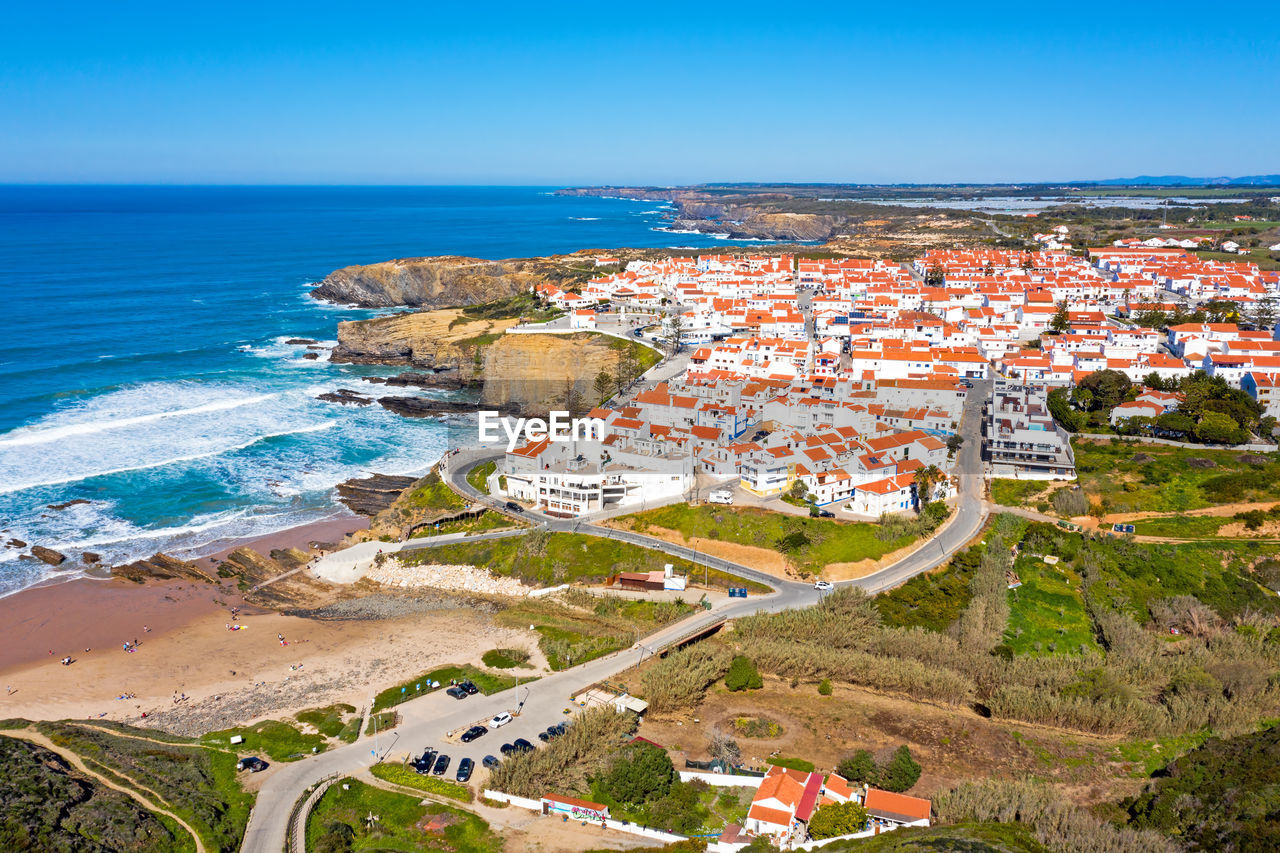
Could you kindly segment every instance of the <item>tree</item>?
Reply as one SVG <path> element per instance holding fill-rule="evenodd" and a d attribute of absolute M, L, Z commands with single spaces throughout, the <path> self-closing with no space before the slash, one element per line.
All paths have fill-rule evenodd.
<path fill-rule="evenodd" d="M 745 847 L 739 848 L 738 853 L 777 853 L 778 849 L 772 842 L 768 836 L 762 835 L 758 835 L 753 838 Z"/>
<path fill-rule="evenodd" d="M 725 677 L 725 684 L 728 690 L 737 692 L 748 689 L 760 689 L 763 685 L 762 678 L 754 662 L 748 657 L 739 655 L 732 660 L 729 670 Z"/>
<path fill-rule="evenodd" d="M 804 500 L 808 493 L 808 488 L 804 480 L 796 479 L 789 488 L 789 493 L 791 497 L 797 500 Z"/>
<path fill-rule="evenodd" d="M 674 355 L 680 351 L 681 343 L 681 337 L 683 329 L 683 318 L 679 312 L 671 312 L 667 318 L 667 323 L 669 331 L 669 345 L 671 354 Z"/>
<path fill-rule="evenodd" d="M 616 753 L 601 781 L 603 789 L 614 799 L 620 803 L 638 805 L 667 796 L 676 778 L 676 772 L 669 756 L 665 750 L 646 743 L 634 743 Z"/>
<path fill-rule="evenodd" d="M 1052 334 L 1059 335 L 1065 332 L 1070 326 L 1070 320 L 1067 302 L 1064 300 L 1057 304 L 1057 310 L 1049 322 L 1048 329 Z"/>
<path fill-rule="evenodd" d="M 888 764 L 881 769 L 879 776 L 879 786 L 886 790 L 893 792 L 903 792 L 915 785 L 921 774 L 921 767 L 912 757 L 908 746 L 904 744 L 897 749 Z"/>
<path fill-rule="evenodd" d="M 1094 372 L 1081 379 L 1077 386 L 1075 393 L 1077 403 L 1083 408 L 1090 411 L 1099 410 L 1108 411 L 1126 400 L 1133 386 L 1131 380 L 1122 372 L 1108 369 Z M 1088 404 L 1083 403 L 1087 398 Z"/>
<path fill-rule="evenodd" d="M 918 511 L 922 513 L 932 499 L 934 485 L 943 479 L 943 475 L 936 465 L 930 465 L 919 469 L 918 468 L 914 477 L 914 484 L 916 488 Z"/>
<path fill-rule="evenodd" d="M 615 379 L 608 371 L 602 370 L 595 377 L 593 385 L 600 402 L 602 403 L 608 400 L 616 388 Z"/>
<path fill-rule="evenodd" d="M 616 374 L 615 379 L 618 393 L 622 394 L 626 389 L 640 374 L 640 365 L 633 352 L 631 346 L 627 346 L 623 351 L 616 366 Z"/>
<path fill-rule="evenodd" d="M 878 779 L 878 770 L 872 753 L 864 749 L 857 751 L 839 762 L 837 769 L 838 774 L 852 782 L 875 785 Z"/>
<path fill-rule="evenodd" d="M 1241 443 L 1244 439 L 1243 431 L 1237 422 L 1227 415 L 1217 412 L 1208 411 L 1204 414 L 1194 428 L 1194 435 L 1201 441 L 1208 443 L 1231 444 Z"/>
<path fill-rule="evenodd" d="M 1049 393 L 1047 400 L 1049 410 L 1052 416 L 1069 432 L 1079 432 L 1086 422 L 1085 414 L 1074 410 L 1067 399 L 1067 392 L 1061 388 L 1057 388 Z"/>
<path fill-rule="evenodd" d="M 560 401 L 564 409 L 572 415 L 581 414 L 584 406 L 583 395 L 577 389 L 571 378 L 566 378 L 564 389 L 561 396 Z"/>
<path fill-rule="evenodd" d="M 826 839 L 860 832 L 866 828 L 870 814 L 862 805 L 852 802 L 836 803 L 820 807 L 811 817 L 808 826 L 809 835 L 815 839 Z"/>
<path fill-rule="evenodd" d="M 1276 301 L 1274 296 L 1269 295 L 1256 302 L 1249 314 L 1249 320 L 1257 329 L 1269 329 L 1276 324 L 1278 314 Z"/>
<path fill-rule="evenodd" d="M 946 445 L 949 451 L 953 453 L 958 451 L 963 444 L 964 440 L 963 436 L 956 434 L 952 434 L 947 437 L 946 441 Z"/>
<path fill-rule="evenodd" d="M 935 264 L 928 268 L 924 277 L 924 283 L 929 286 L 934 287 L 939 287 L 945 285 L 945 272 L 939 265 Z"/>
<path fill-rule="evenodd" d="M 351 826 L 340 821 L 332 821 L 326 826 L 324 834 L 318 837 L 315 842 L 314 849 L 315 853 L 347 853 L 353 849 L 355 834 Z"/>

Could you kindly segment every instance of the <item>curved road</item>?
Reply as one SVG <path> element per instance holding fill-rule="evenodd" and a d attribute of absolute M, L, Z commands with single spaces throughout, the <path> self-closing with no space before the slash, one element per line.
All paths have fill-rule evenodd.
<path fill-rule="evenodd" d="M 764 583 L 778 590 L 768 596 L 726 601 L 711 611 L 699 613 L 647 637 L 639 645 L 542 678 L 532 683 L 488 696 L 478 695 L 459 701 L 439 690 L 399 705 L 401 725 L 379 738 L 363 737 L 355 743 L 275 768 L 260 790 L 240 849 L 246 853 L 278 853 L 285 849 L 290 813 L 294 804 L 310 786 L 333 774 L 356 774 L 385 757 L 419 753 L 428 746 L 446 750 L 453 758 L 452 771 L 462 757 L 480 758 L 498 752 L 499 745 L 519 737 L 535 740 L 537 733 L 566 716 L 570 696 L 592 684 L 609 679 L 641 662 L 651 646 L 661 645 L 721 619 L 815 604 L 822 595 L 809 584 L 781 580 L 755 570 L 655 538 L 528 512 L 515 516 L 545 523 L 546 529 L 567 531 L 587 527 L 594 535 L 611 536 Z M 961 428 L 965 440 L 956 463 L 961 493 L 951 520 L 917 551 L 872 575 L 846 583 L 874 592 L 890 588 L 945 562 L 980 531 L 986 518 L 981 455 L 981 414 L 990 384 L 978 381 L 966 400 Z M 513 723 L 466 746 L 445 741 L 447 733 L 490 718 L 501 710 L 522 711 Z M 453 485 L 476 500 L 506 513 L 504 503 L 471 488 L 464 478 L 469 469 L 493 455 L 491 451 L 448 464 L 446 473 Z"/>

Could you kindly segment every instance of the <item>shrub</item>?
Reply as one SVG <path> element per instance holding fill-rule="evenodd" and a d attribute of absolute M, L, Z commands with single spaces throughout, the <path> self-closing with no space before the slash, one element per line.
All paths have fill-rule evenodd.
<path fill-rule="evenodd" d="M 832 695 L 833 691 L 832 685 L 830 679 L 823 678 L 818 687 L 818 693 L 823 696 L 828 696 Z"/>
<path fill-rule="evenodd" d="M 647 743 L 637 743 L 628 746 L 614 755 L 608 769 L 599 780 L 603 790 L 615 800 L 623 804 L 638 805 L 667 795 L 676 779 L 676 773 L 671 760 L 666 751 Z"/>
<path fill-rule="evenodd" d="M 1077 491 L 1066 487 L 1055 492 L 1052 499 L 1052 504 L 1056 512 L 1065 517 L 1074 517 L 1086 514 L 1089 510 L 1089 500 L 1082 491 Z"/>
<path fill-rule="evenodd" d="M 676 651 L 655 663 L 646 671 L 642 679 L 645 698 L 649 701 L 651 710 L 656 713 L 668 712 L 693 705 L 700 701 L 707 688 L 725 674 L 729 667 L 729 652 L 721 647 L 708 644 L 704 642 Z"/>
<path fill-rule="evenodd" d="M 464 802 L 471 802 L 475 796 L 469 787 L 432 776 L 422 775 L 404 766 L 393 764 L 375 764 L 369 769 L 373 776 L 391 783 Z"/>
<path fill-rule="evenodd" d="M 850 781 L 872 785 L 876 785 L 878 781 L 878 770 L 872 753 L 864 749 L 856 752 L 840 761 L 837 767 L 839 775 Z"/>
<path fill-rule="evenodd" d="M 808 826 L 809 834 L 815 839 L 823 839 L 852 834 L 863 830 L 867 825 L 869 814 L 863 806 L 855 802 L 833 803 L 822 807 L 812 815 Z"/>
<path fill-rule="evenodd" d="M 529 667 L 530 653 L 527 649 L 500 648 L 487 651 L 482 658 L 482 662 L 489 667 L 499 669 L 507 669 L 517 667 Z"/>
<path fill-rule="evenodd" d="M 904 744 L 897 749 L 889 762 L 879 772 L 879 787 L 892 792 L 903 792 L 915 785 L 921 775 L 921 767 L 912 757 L 908 746 Z"/>
<path fill-rule="evenodd" d="M 740 655 L 734 658 L 725 677 L 726 688 L 735 692 L 750 689 L 760 689 L 763 685 L 762 678 L 754 662 L 748 657 Z"/>

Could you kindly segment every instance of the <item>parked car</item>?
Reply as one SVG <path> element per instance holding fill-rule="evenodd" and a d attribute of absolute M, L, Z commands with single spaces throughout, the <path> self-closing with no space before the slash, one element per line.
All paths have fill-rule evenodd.
<path fill-rule="evenodd" d="M 517 749 L 526 752 L 534 751 L 535 747 L 531 742 L 523 738 L 519 738 L 513 742 L 513 746 Z"/>
<path fill-rule="evenodd" d="M 489 725 L 491 728 L 496 729 L 512 722 L 512 716 L 509 712 L 503 711 L 496 715 L 490 720 Z"/>
<path fill-rule="evenodd" d="M 437 758 L 432 770 L 432 775 L 441 776 L 446 772 L 451 760 L 450 756 L 441 753 Z"/>
<path fill-rule="evenodd" d="M 487 769 L 491 770 L 497 768 L 501 762 L 496 756 L 490 755 L 486 755 L 482 760 L 482 765 Z"/>
<path fill-rule="evenodd" d="M 462 743 L 469 743 L 486 734 L 488 730 L 483 726 L 477 725 L 468 729 L 461 737 Z"/>
<path fill-rule="evenodd" d="M 458 686 L 465 690 L 468 695 L 474 695 L 479 693 L 479 689 L 472 681 L 468 680 L 460 683 Z"/>
<path fill-rule="evenodd" d="M 430 773 L 437 756 L 437 751 L 433 749 L 427 749 L 421 756 L 411 764 L 417 772 L 424 775 Z"/>
<path fill-rule="evenodd" d="M 817 580 L 814 585 L 814 589 L 821 591 L 830 591 L 834 589 L 834 585 L 830 582 L 823 580 Z"/>
<path fill-rule="evenodd" d="M 458 782 L 467 782 L 470 778 L 472 774 L 474 766 L 474 761 L 470 758 L 464 758 L 460 761 L 455 777 Z"/>
<path fill-rule="evenodd" d="M 553 735 L 550 731 L 541 731 L 537 736 L 540 741 L 544 742 L 548 742 L 552 739 Z"/>
<path fill-rule="evenodd" d="M 708 493 L 707 501 L 711 503 L 729 505 L 733 505 L 733 496 L 731 490 L 715 490 Z"/>
<path fill-rule="evenodd" d="M 269 766 L 268 762 L 256 756 L 248 756 L 239 760 L 236 766 L 239 771 L 247 770 L 252 773 L 260 772 Z"/>
<path fill-rule="evenodd" d="M 524 508 L 519 504 L 514 501 L 506 501 L 505 508 L 512 512 L 520 513 L 524 512 Z"/>
<path fill-rule="evenodd" d="M 517 751 L 515 746 L 510 743 L 504 743 L 500 748 L 500 753 L 504 756 L 508 756 L 513 752 Z"/>
<path fill-rule="evenodd" d="M 468 694 L 461 686 L 452 686 L 446 690 L 447 695 L 459 700 L 467 698 Z"/>

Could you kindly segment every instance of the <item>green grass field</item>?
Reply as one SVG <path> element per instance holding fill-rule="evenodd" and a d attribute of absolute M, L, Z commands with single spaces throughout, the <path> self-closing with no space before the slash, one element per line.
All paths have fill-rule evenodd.
<path fill-rule="evenodd" d="M 475 798 L 472 790 L 467 786 L 439 777 L 423 775 L 407 767 L 397 764 L 380 763 L 372 766 L 369 771 L 376 777 L 385 781 L 463 802 L 470 802 Z"/>
<path fill-rule="evenodd" d="M 466 508 L 466 501 L 450 489 L 434 471 L 403 495 L 396 501 L 401 505 L 412 509 L 445 510 L 460 510 Z"/>
<path fill-rule="evenodd" d="M 1019 480 L 1013 479 L 992 479 L 990 483 L 992 500 L 1000 505 L 1019 507 L 1027 505 L 1029 498 L 1045 490 L 1049 483 L 1042 481 Z"/>
<path fill-rule="evenodd" d="M 496 462 L 491 460 L 474 467 L 467 473 L 466 480 L 470 485 L 478 491 L 484 494 L 489 494 L 487 479 L 496 469 Z"/>
<path fill-rule="evenodd" d="M 310 755 L 313 751 L 322 752 L 327 749 L 327 737 L 322 734 L 309 734 L 288 723 L 275 720 L 265 720 L 248 727 L 242 727 L 207 733 L 200 741 L 205 744 L 248 752 L 261 752 L 274 761 L 294 761 Z M 237 734 L 244 738 L 243 743 L 232 748 L 229 738 Z"/>
<path fill-rule="evenodd" d="M 1052 567 L 1035 555 L 1020 555 L 1015 564 L 1022 586 L 1009 591 L 1010 613 L 1004 642 L 1017 654 L 1079 653 L 1082 649 L 1097 649 L 1091 621 L 1086 611 L 1081 591 L 1081 577 L 1063 563 Z"/>
<path fill-rule="evenodd" d="M 879 525 L 871 523 L 849 523 L 832 520 L 788 515 L 749 507 L 695 506 L 681 503 L 622 517 L 632 521 L 638 533 L 654 526 L 676 531 L 687 538 L 704 537 L 781 552 L 799 569 L 818 574 L 825 565 L 879 558 L 912 542 L 916 537 L 908 534 L 889 540 L 878 539 Z"/>
<path fill-rule="evenodd" d="M 488 667 L 496 669 L 530 668 L 529 660 L 530 656 L 528 651 L 524 649 L 499 648 L 486 651 L 482 657 L 482 662 Z"/>
<path fill-rule="evenodd" d="M 1134 521 L 1136 535 L 1178 538 L 1211 538 L 1217 536 L 1221 527 L 1228 524 L 1236 523 L 1236 519 L 1228 516 L 1191 516 L 1180 515 L 1163 518 L 1156 518 Z"/>
<path fill-rule="evenodd" d="M 302 723 L 308 724 L 327 737 L 334 738 L 347 743 L 353 742 L 358 738 L 360 720 L 356 707 L 340 703 L 321 708 L 311 709 L 298 713 L 295 718 Z"/>
<path fill-rule="evenodd" d="M 434 850 L 449 853 L 498 853 L 503 847 L 502 839 L 493 833 L 485 821 L 472 813 L 440 804 L 422 805 L 418 797 L 380 789 L 353 779 L 343 779 L 325 792 L 308 817 L 306 832 L 307 850 L 400 851 Z M 335 846 L 334 835 L 345 839 Z"/>
<path fill-rule="evenodd" d="M 695 564 L 648 549 L 604 537 L 570 533 L 550 533 L 533 532 L 525 536 L 475 542 L 450 543 L 399 555 L 402 561 L 413 564 L 433 563 L 483 566 L 496 574 L 516 577 L 531 583 L 548 586 L 566 582 L 600 582 L 616 572 L 661 570 L 667 562 L 673 564 L 677 573 L 699 582 L 705 577 L 713 587 L 741 586 L 755 592 L 767 592 L 769 587 L 717 571 L 706 572 Z"/>
<path fill-rule="evenodd" d="M 432 680 L 440 683 L 439 690 L 447 689 L 453 681 L 470 680 L 486 695 L 514 687 L 517 682 L 515 677 L 488 672 L 469 665 L 462 666 L 451 665 L 438 668 L 383 690 L 375 696 L 373 710 L 378 711 L 393 707 L 403 702 L 433 691 L 428 685 Z M 524 681 L 533 680 L 524 677 Z"/>
<path fill-rule="evenodd" d="M 1109 512 L 1177 512 L 1242 501 L 1280 499 L 1280 462 L 1271 454 L 1244 454 L 1237 451 L 1183 448 L 1123 442 L 1095 442 L 1076 439 L 1074 443 L 1079 481 L 1087 495 L 1102 497 L 1104 508 Z"/>

